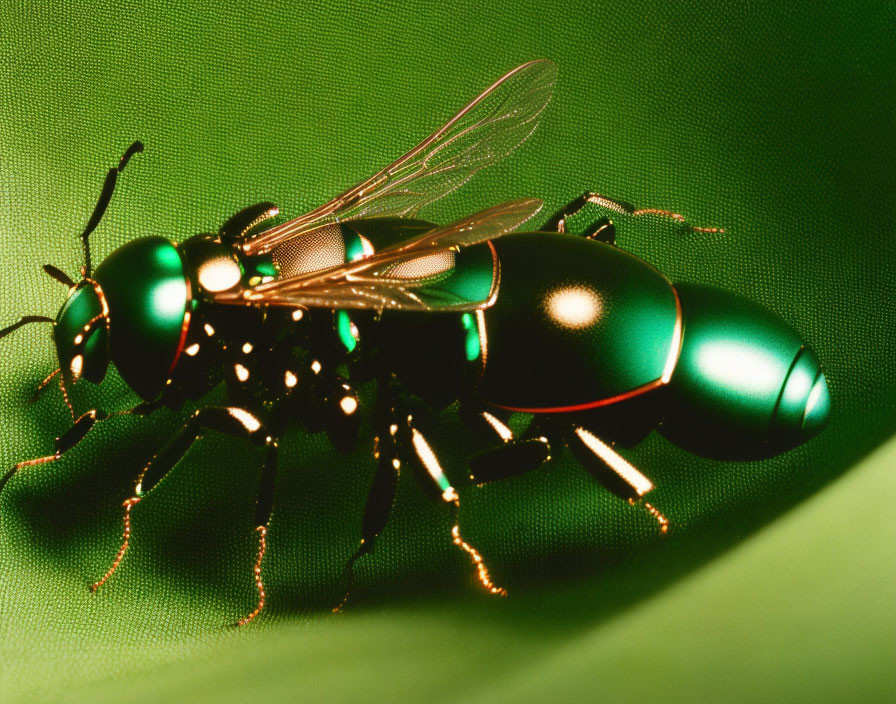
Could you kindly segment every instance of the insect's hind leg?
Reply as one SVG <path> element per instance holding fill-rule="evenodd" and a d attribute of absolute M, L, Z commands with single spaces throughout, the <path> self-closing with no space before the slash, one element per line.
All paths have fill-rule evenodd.
<path fill-rule="evenodd" d="M 479 436 L 487 448 L 468 459 L 471 481 L 479 485 L 520 475 L 543 465 L 551 459 L 551 446 L 547 437 L 540 433 L 534 423 L 522 436 L 517 437 L 507 424 L 494 411 L 478 403 L 461 403 L 459 416 L 470 431 Z"/>
<path fill-rule="evenodd" d="M 254 414 L 243 408 L 234 406 L 204 408 L 197 411 L 173 437 L 157 452 L 137 478 L 134 496 L 125 501 L 124 530 L 122 544 L 109 570 L 91 586 L 91 591 L 97 591 L 116 571 L 128 548 L 130 536 L 130 514 L 133 507 L 140 501 L 173 469 L 203 432 L 210 429 L 245 439 L 268 448 L 256 513 L 257 531 L 259 535 L 259 550 L 255 568 L 256 583 L 259 593 L 258 607 L 246 618 L 240 621 L 241 625 L 254 619 L 263 608 L 265 595 L 261 578 L 261 562 L 265 552 L 267 527 L 273 503 L 273 489 L 276 467 L 276 440 L 262 421 Z"/>
<path fill-rule="evenodd" d="M 549 219 L 541 229 L 543 232 L 567 233 L 567 219 L 574 216 L 588 204 L 596 204 L 616 212 L 628 212 L 635 209 L 629 204 L 613 200 L 591 192 L 585 192 L 579 197 L 564 206 Z M 603 217 L 587 228 L 580 236 L 598 240 L 610 244 L 615 244 L 615 227 L 609 218 Z"/>
<path fill-rule="evenodd" d="M 651 504 L 645 501 L 643 497 L 654 488 L 654 484 L 610 445 L 586 428 L 581 426 L 574 426 L 565 430 L 564 435 L 565 443 L 582 466 L 609 491 L 634 506 L 638 505 L 642 507 L 657 521 L 661 533 L 665 534 L 669 527 L 669 520 Z"/>
<path fill-rule="evenodd" d="M 706 227 L 690 225 L 681 214 L 669 210 L 654 208 L 641 208 L 627 202 L 615 199 L 593 192 L 585 192 L 581 196 L 567 204 L 551 217 L 543 227 L 541 231 L 567 233 L 567 219 L 573 216 L 589 204 L 623 217 L 654 216 L 671 220 L 694 232 L 705 233 L 725 233 L 724 229 L 717 227 Z M 593 223 L 580 234 L 585 237 L 615 245 L 615 227 L 611 218 L 605 216 Z"/>

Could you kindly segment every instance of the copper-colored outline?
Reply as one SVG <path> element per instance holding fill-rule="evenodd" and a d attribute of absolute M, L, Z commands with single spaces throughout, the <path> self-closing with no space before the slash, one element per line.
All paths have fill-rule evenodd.
<path fill-rule="evenodd" d="M 682 309 L 679 295 L 673 284 L 672 289 L 675 297 L 676 311 L 676 322 L 673 331 L 672 343 L 670 349 L 661 378 L 662 384 L 667 384 L 670 380 L 677 366 L 683 344 L 683 320 Z"/>
<path fill-rule="evenodd" d="M 191 317 L 189 308 L 192 300 L 192 288 L 186 262 L 180 248 L 176 242 L 172 242 L 181 259 L 184 275 L 184 279 L 186 287 L 186 291 L 184 317 L 182 322 L 181 333 L 176 352 L 166 376 L 170 378 L 184 348 Z"/>
<path fill-rule="evenodd" d="M 568 413 L 588 410 L 618 403 L 647 393 L 668 384 L 679 360 L 683 341 L 683 320 L 681 304 L 677 290 L 670 284 L 676 302 L 676 320 L 672 340 L 662 376 L 659 378 L 623 393 L 594 401 L 574 405 L 542 408 L 538 407 L 520 407 L 491 403 L 489 405 L 511 411 L 527 413 Z M 674 342 L 677 337 L 678 345 L 674 347 Z"/>
<path fill-rule="evenodd" d="M 477 327 L 477 333 L 479 337 L 480 347 L 480 366 L 479 375 L 482 376 L 485 372 L 488 355 L 488 340 L 484 312 L 485 309 L 492 306 L 496 302 L 498 294 L 501 275 L 501 271 L 500 260 L 493 242 L 489 240 L 485 243 L 489 246 L 492 255 L 493 263 L 493 271 L 492 286 L 487 300 L 475 312 Z"/>

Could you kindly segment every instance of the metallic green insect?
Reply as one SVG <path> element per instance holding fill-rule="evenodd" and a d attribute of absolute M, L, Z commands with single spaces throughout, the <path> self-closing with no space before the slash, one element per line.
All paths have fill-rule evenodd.
<path fill-rule="evenodd" d="M 375 381 L 373 456 L 376 466 L 362 520 L 360 546 L 345 565 L 346 600 L 355 562 L 371 551 L 391 512 L 400 464 L 410 464 L 456 514 L 460 501 L 424 431 L 436 410 L 459 400 L 459 414 L 485 448 L 469 460 L 472 481 L 479 484 L 520 474 L 550 460 L 553 447 L 567 446 L 593 476 L 621 498 L 645 506 L 666 532 L 668 519 L 642 499 L 654 485 L 614 448 L 636 444 L 655 428 L 675 443 L 698 454 L 731 459 L 770 456 L 803 443 L 824 425 L 831 402 L 818 359 L 794 330 L 769 311 L 726 291 L 694 284 L 674 284 L 647 263 L 615 246 L 613 217 L 676 216 L 587 193 L 560 210 L 540 231 L 510 234 L 540 210 L 540 200 L 509 201 L 442 227 L 415 217 L 419 209 L 464 184 L 475 172 L 509 154 L 533 132 L 557 80 L 555 64 L 541 59 L 517 67 L 496 82 L 429 138 L 374 176 L 305 216 L 263 229 L 278 210 L 264 202 L 237 213 L 215 234 L 196 235 L 179 244 L 161 237 L 142 238 L 121 246 L 92 271 L 88 239 L 106 210 L 120 172 L 142 145 L 136 142 L 108 174 L 100 199 L 83 234 L 85 265 L 78 283 L 50 264 L 44 270 L 70 289 L 58 317 L 27 316 L 0 333 L 0 337 L 30 322 L 51 322 L 61 369 L 56 371 L 63 393 L 81 378 L 100 384 L 111 362 L 142 402 L 129 412 L 144 414 L 199 398 L 223 382 L 228 404 L 199 409 L 139 472 L 133 496 L 125 502 L 124 541 L 108 572 L 93 585 L 95 590 L 113 574 L 128 548 L 132 508 L 156 486 L 207 428 L 241 437 L 266 448 L 254 518 L 260 546 L 254 568 L 259 603 L 239 624 L 251 622 L 265 606 L 262 565 L 273 504 L 278 440 L 293 419 L 312 432 L 326 431 L 334 446 L 343 451 L 354 446 L 363 410 L 353 384 Z M 58 459 L 109 414 L 95 408 L 77 417 L 49 456 L 18 463 L 0 481 L 0 488 L 20 469 Z M 589 203 L 607 213 L 580 236 L 566 233 L 566 219 Z M 482 584 L 494 594 L 506 593 L 493 583 L 479 553 L 462 538 L 455 519 L 451 539 L 472 558 Z M 506 421 L 511 413 L 530 414 L 527 429 L 516 436 Z"/>

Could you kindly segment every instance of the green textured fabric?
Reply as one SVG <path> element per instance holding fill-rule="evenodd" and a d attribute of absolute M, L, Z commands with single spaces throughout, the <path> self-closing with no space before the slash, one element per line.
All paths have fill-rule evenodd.
<path fill-rule="evenodd" d="M 261 455 L 235 440 L 208 435 L 134 513 L 133 543 L 117 575 L 95 596 L 86 587 L 105 572 L 119 545 L 121 509 L 138 471 L 181 420 L 174 414 L 107 420 L 61 461 L 17 475 L 0 496 L 0 701 L 139 701 L 163 695 L 236 702 L 257 695 L 519 701 L 582 693 L 619 700 L 893 700 L 895 576 L 891 558 L 894 446 L 849 470 L 895 430 L 896 102 L 893 3 L 593 3 L 559 2 L 349 3 L 268 2 L 246 9 L 223 3 L 2 3 L 0 9 L 0 325 L 26 314 L 56 315 L 65 291 L 39 271 L 48 262 L 74 275 L 82 261 L 77 234 L 91 212 L 105 171 L 134 138 L 147 144 L 125 172 L 106 218 L 93 238 L 95 262 L 134 236 L 179 237 L 215 229 L 231 213 L 253 202 L 272 199 L 288 217 L 309 209 L 407 150 L 502 72 L 533 57 L 551 57 L 560 67 L 560 82 L 542 125 L 525 147 L 426 214 L 439 221 L 515 196 L 541 196 L 549 212 L 589 188 L 645 206 L 676 209 L 697 224 L 722 225 L 726 235 L 687 234 L 664 223 L 621 227 L 618 242 L 676 279 L 724 286 L 774 309 L 803 334 L 825 365 L 835 406 L 831 423 L 816 440 L 774 460 L 734 464 L 698 459 L 654 435 L 628 454 L 658 485 L 651 498 L 674 522 L 665 540 L 648 517 L 602 491 L 564 452 L 547 469 L 480 489 L 463 486 L 462 457 L 472 448 L 451 411 L 433 439 L 460 494 L 462 527 L 511 596 L 492 600 L 477 591 L 468 561 L 449 543 L 449 516 L 411 481 L 402 481 L 394 514 L 373 556 L 359 563 L 355 601 L 341 618 L 328 613 L 340 595 L 339 571 L 355 544 L 372 469 L 366 448 L 339 457 L 323 438 L 293 431 L 285 438 L 265 575 L 269 601 L 264 617 L 248 629 L 222 629 L 254 607 L 252 510 Z M 47 453 L 70 421 L 55 389 L 31 407 L 24 400 L 55 364 L 48 329 L 32 325 L 0 341 L 0 468 Z M 124 409 L 135 400 L 115 377 L 99 388 L 79 385 L 72 396 L 77 408 Z"/>

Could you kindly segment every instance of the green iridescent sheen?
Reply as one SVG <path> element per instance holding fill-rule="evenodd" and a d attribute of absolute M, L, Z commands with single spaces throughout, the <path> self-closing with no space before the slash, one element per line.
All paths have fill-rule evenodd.
<path fill-rule="evenodd" d="M 487 362 L 481 385 L 482 397 L 489 403 L 512 408 L 556 411 L 594 404 L 661 379 L 669 354 L 677 318 L 674 291 L 664 276 L 638 258 L 618 248 L 576 236 L 551 233 L 519 233 L 493 241 L 501 263 L 500 289 L 496 303 L 485 311 Z"/>
<path fill-rule="evenodd" d="M 428 230 L 436 226 L 431 222 L 408 218 L 384 217 L 352 220 L 341 223 L 341 228 L 345 244 L 347 261 L 351 261 L 363 251 L 363 247 L 360 237 L 367 239 L 376 252 L 386 247 L 418 237 Z"/>
<path fill-rule="evenodd" d="M 818 433 L 826 423 L 831 411 L 832 403 L 828 386 L 824 375 L 820 375 L 810 392 L 805 415 L 803 419 L 801 428 L 805 437 L 811 437 Z"/>
<path fill-rule="evenodd" d="M 84 284 L 78 287 L 68 298 L 59 313 L 54 328 L 54 337 L 59 361 L 67 382 L 72 380 L 70 371 L 72 359 L 75 353 L 75 337 L 81 333 L 87 323 L 102 312 L 102 305 L 92 285 Z M 109 362 L 108 337 L 105 325 L 99 325 L 88 338 L 83 350 L 83 360 L 81 376 L 95 383 L 101 382 L 105 375 Z"/>
<path fill-rule="evenodd" d="M 269 254 L 249 257 L 247 256 L 239 256 L 238 260 L 244 271 L 243 279 L 245 284 L 250 286 L 255 285 L 261 280 L 267 277 L 276 278 L 279 272 L 273 262 L 271 256 Z M 253 279 L 258 279 L 258 281 L 253 281 Z"/>
<path fill-rule="evenodd" d="M 465 346 L 466 358 L 469 361 L 474 361 L 480 357 L 481 353 L 481 343 L 477 324 L 472 314 L 466 313 L 462 315 L 462 324 L 466 332 Z"/>
<path fill-rule="evenodd" d="M 822 426 L 826 416 L 824 398 L 814 406 L 809 424 L 803 422 L 813 388 L 820 383 L 816 397 L 827 397 L 825 383 L 815 354 L 804 346 L 799 335 L 781 318 L 757 304 L 724 290 L 693 284 L 676 285 L 682 304 L 684 327 L 681 354 L 667 390 L 667 412 L 661 431 L 679 445 L 700 454 L 731 459 L 771 455 L 803 442 Z"/>
<path fill-rule="evenodd" d="M 439 473 L 437 477 L 435 477 L 437 483 L 440 489 L 444 492 L 451 490 L 452 486 L 444 473 Z"/>
<path fill-rule="evenodd" d="M 349 314 L 344 310 L 338 310 L 335 317 L 336 329 L 340 340 L 348 353 L 352 353 L 358 343 L 352 331 L 352 323 Z"/>
<path fill-rule="evenodd" d="M 361 237 L 357 233 L 348 231 L 344 229 L 345 250 L 346 261 L 355 261 L 364 257 L 366 253 Z"/>
<path fill-rule="evenodd" d="M 114 251 L 96 270 L 95 278 L 102 288 L 110 310 L 110 344 L 111 356 L 123 379 L 144 400 L 152 400 L 161 392 L 179 352 L 189 291 L 188 282 L 181 255 L 173 243 L 161 237 L 149 237 L 135 240 Z"/>

